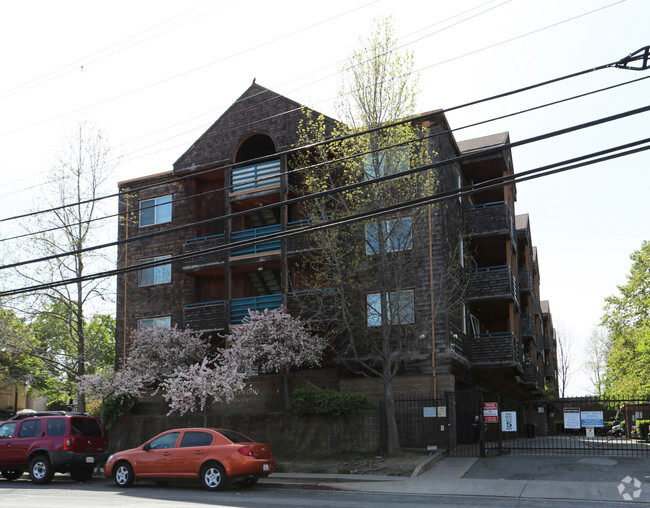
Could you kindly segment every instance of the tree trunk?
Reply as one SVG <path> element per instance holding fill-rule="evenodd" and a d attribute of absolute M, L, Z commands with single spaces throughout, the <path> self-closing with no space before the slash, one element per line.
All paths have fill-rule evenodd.
<path fill-rule="evenodd" d="M 384 396 L 385 416 L 387 435 L 387 454 L 390 455 L 396 454 L 400 452 L 400 447 L 399 438 L 395 415 L 395 407 L 392 380 L 392 377 L 390 373 L 390 365 L 384 365 L 383 370 L 384 377 L 383 381 L 384 391 Z"/>
<path fill-rule="evenodd" d="M 289 368 L 288 367 L 284 369 L 282 377 L 283 379 L 283 385 L 285 404 L 285 409 L 288 409 L 290 405 L 289 385 L 288 380 Z"/>

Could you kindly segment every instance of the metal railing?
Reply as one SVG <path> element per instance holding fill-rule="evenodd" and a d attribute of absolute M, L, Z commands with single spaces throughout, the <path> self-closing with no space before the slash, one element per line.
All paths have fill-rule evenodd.
<path fill-rule="evenodd" d="M 232 184 L 231 189 L 231 193 L 237 193 L 280 184 L 281 164 L 279 159 L 255 165 L 236 168 L 232 168 L 231 177 Z"/>

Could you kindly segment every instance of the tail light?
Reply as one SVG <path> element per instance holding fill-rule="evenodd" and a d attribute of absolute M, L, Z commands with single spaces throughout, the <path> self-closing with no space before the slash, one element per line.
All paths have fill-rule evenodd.
<path fill-rule="evenodd" d="M 67 438 L 66 438 L 63 443 L 63 450 L 71 450 L 71 439 Z"/>
<path fill-rule="evenodd" d="M 243 447 L 238 449 L 238 451 L 241 455 L 248 456 L 253 456 L 252 449 L 250 446 L 245 446 Z"/>

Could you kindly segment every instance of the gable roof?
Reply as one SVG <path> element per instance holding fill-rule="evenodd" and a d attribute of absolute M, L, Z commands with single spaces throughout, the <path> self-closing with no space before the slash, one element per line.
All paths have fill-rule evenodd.
<path fill-rule="evenodd" d="M 206 166 L 217 166 L 233 162 L 237 148 L 242 141 L 252 134 L 260 133 L 267 135 L 273 140 L 277 153 L 290 148 L 297 140 L 297 125 L 303 114 L 304 106 L 254 82 L 192 145 L 174 164 L 174 173 L 196 169 Z M 326 117 L 327 122 L 336 121 Z"/>

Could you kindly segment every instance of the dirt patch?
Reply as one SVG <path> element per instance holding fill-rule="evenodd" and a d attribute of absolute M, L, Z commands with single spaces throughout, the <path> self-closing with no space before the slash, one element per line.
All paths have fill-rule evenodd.
<path fill-rule="evenodd" d="M 394 476 L 410 476 L 416 467 L 429 456 L 424 453 L 403 452 L 397 455 L 386 456 L 366 455 L 342 455 L 334 457 L 288 457 L 276 456 L 276 472 L 289 473 L 316 473 L 339 474 L 360 474 Z"/>

